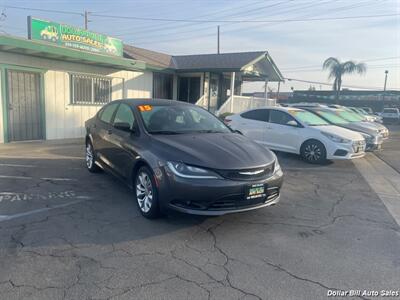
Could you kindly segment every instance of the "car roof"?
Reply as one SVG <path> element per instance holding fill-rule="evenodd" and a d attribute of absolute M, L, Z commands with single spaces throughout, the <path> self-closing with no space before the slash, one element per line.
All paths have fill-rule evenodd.
<path fill-rule="evenodd" d="M 264 107 L 259 107 L 246 110 L 239 113 L 237 114 L 240 114 L 251 111 L 261 109 L 272 109 L 282 111 L 304 111 L 303 109 L 295 107 L 291 107 L 273 106 L 262 106 Z"/>
<path fill-rule="evenodd" d="M 169 106 L 180 105 L 191 105 L 190 103 L 174 100 L 163 99 L 143 98 L 124 98 L 126 99 L 122 99 L 111 101 L 114 102 L 123 102 L 133 106 L 146 105 L 152 105 L 157 106 L 157 105 L 161 106 L 166 106 L 171 105 Z"/>

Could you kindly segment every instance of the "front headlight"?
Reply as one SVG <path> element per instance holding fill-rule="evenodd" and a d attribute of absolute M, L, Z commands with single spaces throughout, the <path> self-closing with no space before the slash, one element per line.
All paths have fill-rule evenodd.
<path fill-rule="evenodd" d="M 273 172 L 274 174 L 280 171 L 281 171 L 281 167 L 277 158 L 275 160 L 274 168 L 274 172 Z"/>
<path fill-rule="evenodd" d="M 167 161 L 167 165 L 170 171 L 174 174 L 179 177 L 197 179 L 217 179 L 219 178 L 217 174 L 209 170 L 188 165 L 185 164 L 180 162 L 173 162 Z"/>
<path fill-rule="evenodd" d="M 321 133 L 332 141 L 338 143 L 350 143 L 351 141 L 351 140 L 344 138 L 341 137 L 330 133 L 325 132 L 321 132 Z"/>
<path fill-rule="evenodd" d="M 275 153 L 271 152 L 273 154 L 274 158 L 274 167 L 273 174 L 275 174 L 280 171 L 281 171 L 281 167 L 279 163 L 278 159 Z"/>

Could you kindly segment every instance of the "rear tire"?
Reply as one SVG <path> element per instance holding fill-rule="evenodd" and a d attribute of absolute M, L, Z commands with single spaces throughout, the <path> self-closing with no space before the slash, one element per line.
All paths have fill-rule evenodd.
<path fill-rule="evenodd" d="M 303 159 L 309 163 L 314 164 L 321 164 L 325 162 L 326 160 L 326 151 L 325 147 L 320 141 L 316 140 L 310 140 L 305 142 L 304 142 L 302 146 L 301 145 L 300 153 Z"/>
<path fill-rule="evenodd" d="M 140 213 L 145 217 L 149 219 L 154 219 L 160 217 L 161 214 L 159 205 L 158 196 L 158 192 L 156 184 L 153 173 L 148 166 L 142 166 L 137 172 L 135 176 L 134 183 L 134 197 L 138 206 Z"/>
<path fill-rule="evenodd" d="M 96 163 L 96 158 L 94 149 L 92 144 L 89 140 L 86 144 L 86 150 L 85 154 L 86 166 L 89 172 L 93 173 L 97 173 L 102 171 L 102 170 Z"/>

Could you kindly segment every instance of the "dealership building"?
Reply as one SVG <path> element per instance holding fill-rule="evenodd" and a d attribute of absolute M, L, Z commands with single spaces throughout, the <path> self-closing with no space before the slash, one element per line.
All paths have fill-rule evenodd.
<path fill-rule="evenodd" d="M 174 56 L 127 45 L 123 45 L 121 41 L 66 25 L 45 21 L 30 19 L 29 38 L 25 39 L 0 34 L 0 143 L 19 141 L 84 137 L 84 122 L 91 117 L 106 103 L 121 98 L 159 98 L 172 99 L 197 104 L 216 114 L 229 111 L 236 111 L 268 103 L 268 99 L 241 96 L 241 88 L 244 81 L 280 82 L 283 77 L 267 51 L 215 54 Z"/>

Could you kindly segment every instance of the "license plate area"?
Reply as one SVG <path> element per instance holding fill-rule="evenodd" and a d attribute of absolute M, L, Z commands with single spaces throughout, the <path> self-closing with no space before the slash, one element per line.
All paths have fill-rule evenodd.
<path fill-rule="evenodd" d="M 246 187 L 245 199 L 247 200 L 251 200 L 255 199 L 264 198 L 266 197 L 266 192 L 267 188 L 266 188 L 265 184 L 253 184 Z"/>

